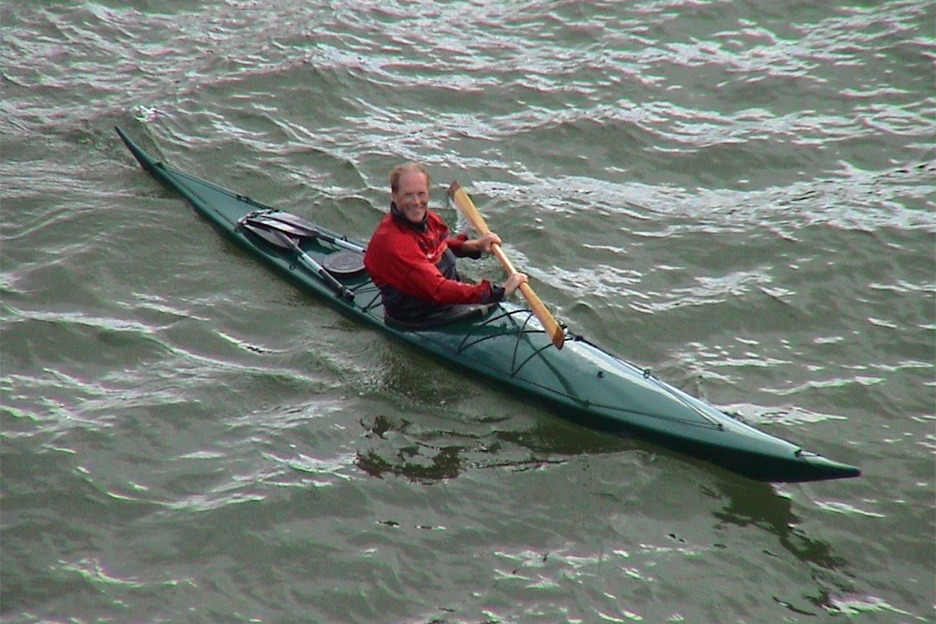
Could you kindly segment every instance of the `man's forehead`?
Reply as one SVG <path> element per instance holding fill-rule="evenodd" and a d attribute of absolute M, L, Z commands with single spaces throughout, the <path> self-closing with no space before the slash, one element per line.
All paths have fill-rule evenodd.
<path fill-rule="evenodd" d="M 403 172 L 400 177 L 400 184 L 426 184 L 427 178 L 425 174 L 418 170 L 414 169 L 412 170 Z"/>

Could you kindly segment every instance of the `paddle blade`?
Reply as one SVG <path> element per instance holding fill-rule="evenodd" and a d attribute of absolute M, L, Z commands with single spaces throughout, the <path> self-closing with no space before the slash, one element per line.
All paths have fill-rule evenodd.
<path fill-rule="evenodd" d="M 471 225 L 473 229 L 483 236 L 491 232 L 484 219 L 466 192 L 457 181 L 453 181 L 448 190 L 448 195 L 459 210 Z"/>
<path fill-rule="evenodd" d="M 256 235 L 272 245 L 286 249 L 293 249 L 293 245 L 291 239 L 285 234 L 279 231 L 265 228 L 246 221 L 241 221 L 241 227 L 250 232 Z"/>
<path fill-rule="evenodd" d="M 529 305 L 531 310 L 543 326 L 545 331 L 557 349 L 561 349 L 564 343 L 564 332 L 562 328 L 533 290 L 529 284 L 523 284 L 519 288 Z M 449 187 L 448 192 L 449 197 L 475 230 L 483 236 L 490 232 L 485 220 L 467 193 L 455 180 Z M 509 276 L 517 272 L 512 263 L 499 245 L 492 245 L 492 252 L 502 265 Z"/>
<path fill-rule="evenodd" d="M 555 347 L 560 350 L 563 347 L 565 334 L 564 331 L 545 305 L 539 298 L 528 284 L 523 284 L 518 288 L 524 296 L 529 305 L 531 310 L 543 326 L 546 333 L 550 338 Z"/>
<path fill-rule="evenodd" d="M 261 225 L 267 228 L 280 230 L 289 235 L 307 238 L 313 238 L 317 236 L 318 232 L 310 223 L 306 222 L 299 217 L 286 213 L 262 213 L 247 217 L 245 222 L 255 225 Z"/>

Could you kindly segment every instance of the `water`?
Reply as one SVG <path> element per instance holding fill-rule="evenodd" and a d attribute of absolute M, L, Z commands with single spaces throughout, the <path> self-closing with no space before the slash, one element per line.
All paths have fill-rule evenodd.
<path fill-rule="evenodd" d="M 4 622 L 933 622 L 936 600 L 934 374 L 934 108 L 935 8 L 928 1 L 817 3 L 657 1 L 635 2 L 364 2 L 363 1 L 2 2 L 2 439 L 0 613 Z M 643 443 L 604 437 L 450 372 L 299 293 L 225 241 L 137 167 L 111 130 L 116 124 L 174 165 L 364 240 L 387 208 L 386 172 L 400 159 L 423 158 L 433 170 L 436 206 L 455 223 L 441 192 L 453 178 L 465 184 L 543 300 L 577 332 L 764 430 L 864 470 L 860 479 L 800 485 L 760 485 Z M 501 277 L 495 262 L 487 260 L 463 268 L 471 277 Z"/>

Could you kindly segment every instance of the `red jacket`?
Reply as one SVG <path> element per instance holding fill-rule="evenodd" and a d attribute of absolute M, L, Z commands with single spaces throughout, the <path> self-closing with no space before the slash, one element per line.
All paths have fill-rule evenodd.
<path fill-rule="evenodd" d="M 389 316 L 400 319 L 417 318 L 445 306 L 457 304 L 487 303 L 500 300 L 504 289 L 493 287 L 487 279 L 476 285 L 460 281 L 452 254 L 459 256 L 470 255 L 461 249 L 468 237 L 451 235 L 448 227 L 438 215 L 429 209 L 423 224 L 412 224 L 392 206 L 391 211 L 381 220 L 368 245 L 364 260 L 365 268 L 382 293 L 385 311 Z"/>

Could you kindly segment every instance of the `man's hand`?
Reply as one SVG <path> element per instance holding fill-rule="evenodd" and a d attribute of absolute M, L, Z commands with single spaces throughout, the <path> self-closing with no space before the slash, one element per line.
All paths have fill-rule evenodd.
<path fill-rule="evenodd" d="M 517 272 L 510 275 L 504 284 L 505 293 L 505 297 L 509 297 L 512 296 L 519 286 L 528 282 L 528 276 L 525 274 Z"/>
<path fill-rule="evenodd" d="M 491 232 L 471 242 L 476 245 L 476 249 L 484 253 L 491 253 L 493 244 L 502 245 L 502 240 L 495 232 Z"/>

